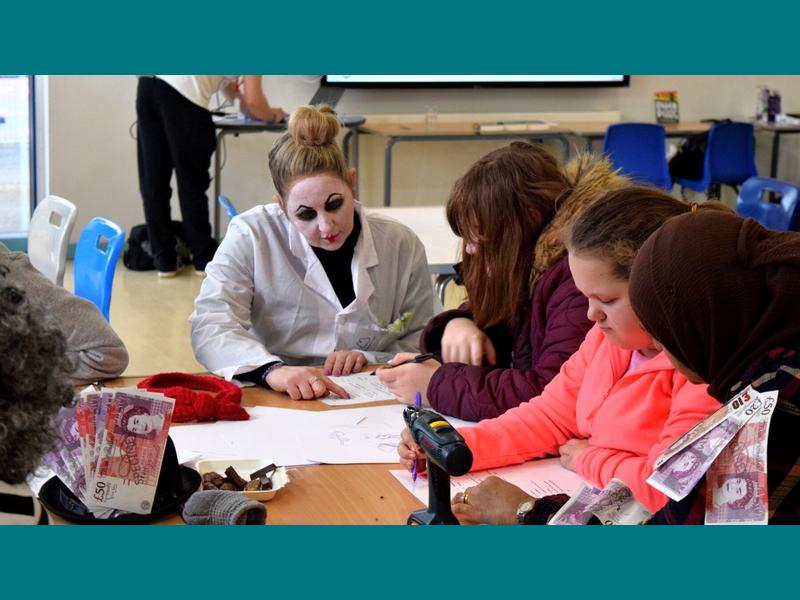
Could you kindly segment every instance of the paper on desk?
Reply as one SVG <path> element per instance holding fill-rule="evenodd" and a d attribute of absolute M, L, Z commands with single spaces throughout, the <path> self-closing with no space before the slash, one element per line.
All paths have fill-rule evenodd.
<path fill-rule="evenodd" d="M 282 466 L 312 464 L 305 456 L 305 451 L 297 442 L 295 435 L 315 413 L 307 411 L 266 407 L 246 407 L 251 419 L 247 421 L 219 421 L 211 423 L 173 424 L 169 431 L 178 452 L 188 454 L 199 454 L 204 458 L 261 458 Z"/>
<path fill-rule="evenodd" d="M 173 424 L 169 431 L 180 456 L 198 455 L 203 458 L 257 458 L 283 466 L 311 464 L 322 462 L 337 464 L 360 463 L 397 463 L 396 446 L 405 423 L 402 414 L 405 407 L 402 403 L 366 408 L 319 411 L 312 411 L 264 407 L 246 407 L 251 419 L 247 421 L 219 421 L 211 423 Z M 460 427 L 471 423 L 447 417 L 455 427 Z"/>
<path fill-rule="evenodd" d="M 332 406 L 342 406 L 360 404 L 378 401 L 389 400 L 397 400 L 396 396 L 383 384 L 374 376 L 369 373 L 358 373 L 347 376 L 329 377 L 329 379 L 346 390 L 351 397 L 348 399 L 341 399 L 337 397 L 331 397 L 321 398 L 322 403 Z"/>
<path fill-rule="evenodd" d="M 320 412 L 315 413 L 315 419 L 306 424 L 304 428 L 296 432 L 298 443 L 306 449 L 305 457 L 315 462 L 335 464 L 370 463 L 395 463 L 398 459 L 396 451 L 405 422 L 402 415 L 405 406 L 400 404 L 374 407 Z"/>
<path fill-rule="evenodd" d="M 405 405 L 397 404 L 373 407 L 320 412 L 313 413 L 315 418 L 307 422 L 302 430 L 297 431 L 298 443 L 306 449 L 305 457 L 317 463 L 342 464 L 365 463 L 398 463 L 397 447 L 402 429 L 406 426 L 403 417 Z M 458 419 L 447 417 L 454 427 L 461 427 L 472 423 Z"/>
<path fill-rule="evenodd" d="M 555 494 L 566 494 L 570 495 L 584 483 L 583 479 L 575 473 L 561 466 L 558 458 L 549 458 L 530 461 L 517 465 L 475 472 L 459 477 L 451 477 L 451 497 L 458 492 L 462 492 L 467 488 L 478 484 L 490 475 L 494 475 L 522 489 L 532 496 L 537 498 Z M 428 483 L 425 473 L 419 475 L 415 485 L 408 470 L 391 470 L 390 472 L 401 484 L 423 503 L 428 503 Z"/>

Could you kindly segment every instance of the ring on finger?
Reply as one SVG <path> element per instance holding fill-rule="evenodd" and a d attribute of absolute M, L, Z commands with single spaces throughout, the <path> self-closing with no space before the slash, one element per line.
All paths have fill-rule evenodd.
<path fill-rule="evenodd" d="M 466 505 L 469 503 L 468 501 L 471 489 L 472 488 L 468 488 L 463 492 L 462 497 L 462 503 Z"/>

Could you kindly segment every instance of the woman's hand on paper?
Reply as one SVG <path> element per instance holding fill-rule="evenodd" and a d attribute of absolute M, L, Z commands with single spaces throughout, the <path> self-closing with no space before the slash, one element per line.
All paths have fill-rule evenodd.
<path fill-rule="evenodd" d="M 454 362 L 477 366 L 482 366 L 485 361 L 493 367 L 496 363 L 496 351 L 489 337 L 469 318 L 455 318 L 448 322 L 443 333 L 441 343 L 441 354 L 444 362 Z"/>
<path fill-rule="evenodd" d="M 410 471 L 415 461 L 417 462 L 418 473 L 426 471 L 426 463 L 425 454 L 421 447 L 416 444 L 408 428 L 404 428 L 401 433 L 401 440 L 398 445 L 397 450 L 400 459 L 400 463 L 403 468 Z"/>
<path fill-rule="evenodd" d="M 437 369 L 441 367 L 441 363 L 432 358 L 421 363 L 412 363 L 392 368 L 377 369 L 376 376 L 402 403 L 413 404 L 416 392 L 422 393 L 422 406 L 430 406 L 427 399 L 427 391 L 430 380 Z M 391 364 L 400 363 L 407 360 L 413 359 L 416 355 L 412 353 L 399 353 L 392 358 Z"/>
<path fill-rule="evenodd" d="M 326 396 L 330 391 L 343 398 L 350 398 L 345 390 L 328 379 L 318 368 L 310 367 L 304 367 L 282 366 L 269 373 L 265 382 L 275 391 L 287 393 L 294 400 L 310 400 Z"/>
<path fill-rule="evenodd" d="M 327 356 L 323 369 L 324 375 L 344 376 L 360 372 L 368 363 L 367 359 L 363 353 L 357 351 L 341 350 L 333 352 Z"/>
<path fill-rule="evenodd" d="M 519 504 L 525 500 L 534 499 L 523 490 L 495 476 L 489 476 L 476 486 L 469 487 L 465 492 L 459 492 L 453 497 L 451 505 L 454 515 L 463 523 L 510 524 L 517 524 L 516 510 Z M 464 494 L 468 495 L 466 504 L 464 500 Z"/>
<path fill-rule="evenodd" d="M 581 454 L 586 450 L 589 444 L 588 440 L 584 439 L 570 439 L 563 445 L 559 447 L 560 462 L 563 467 L 576 472 L 576 463 Z"/>

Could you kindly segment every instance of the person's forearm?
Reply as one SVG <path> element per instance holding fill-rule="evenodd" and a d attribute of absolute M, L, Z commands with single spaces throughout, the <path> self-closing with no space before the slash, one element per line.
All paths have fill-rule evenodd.
<path fill-rule="evenodd" d="M 261 87 L 261 76 L 245 76 L 243 93 L 240 99 L 240 109 L 248 117 L 261 120 L 270 121 L 276 119 L 276 112 L 270 105 Z"/>

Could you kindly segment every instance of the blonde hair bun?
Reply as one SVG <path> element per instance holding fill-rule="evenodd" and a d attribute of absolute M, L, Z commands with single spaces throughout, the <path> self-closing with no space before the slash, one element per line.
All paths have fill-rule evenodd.
<path fill-rule="evenodd" d="M 335 112 L 330 106 L 324 104 L 317 106 L 300 106 L 291 114 L 288 124 L 288 131 L 293 141 L 298 145 L 311 146 L 321 146 L 333 143 L 340 129 L 339 122 Z"/>

